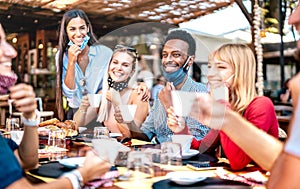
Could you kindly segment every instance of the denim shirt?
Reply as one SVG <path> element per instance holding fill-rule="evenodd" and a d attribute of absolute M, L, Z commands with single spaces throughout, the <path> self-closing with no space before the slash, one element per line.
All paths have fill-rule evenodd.
<path fill-rule="evenodd" d="M 170 137 L 174 134 L 172 130 L 171 131 L 167 125 L 167 113 L 158 98 L 156 99 L 155 99 L 154 103 L 144 123 L 142 124 L 141 129 L 143 133 L 147 135 L 149 139 L 153 139 L 155 135 L 159 143 L 165 142 L 166 141 L 170 141 L 171 139 Z M 203 125 L 196 120 L 190 117 L 184 117 L 186 123 L 189 128 L 190 132 L 197 140 L 201 140 L 209 131 L 210 129 L 207 127 Z M 192 78 L 188 77 L 188 78 L 181 89 L 183 91 L 196 92 L 200 92 L 207 93 L 207 90 L 204 84 L 193 81 Z"/>
<path fill-rule="evenodd" d="M 63 59 L 62 82 L 62 87 L 63 95 L 66 96 L 68 103 L 71 108 L 78 108 L 80 105 L 82 97 L 82 90 L 79 81 L 84 77 L 86 81 L 86 87 L 89 94 L 95 94 L 102 90 L 103 79 L 105 74 L 107 71 L 108 67 L 112 54 L 112 50 L 106 46 L 100 45 L 96 45 L 94 46 L 90 46 L 88 57 L 89 57 L 89 64 L 88 64 L 84 74 L 76 62 L 75 69 L 75 81 L 76 85 L 75 89 L 70 89 L 66 86 L 64 82 L 66 75 L 68 64 L 68 58 L 67 53 L 65 53 Z"/>

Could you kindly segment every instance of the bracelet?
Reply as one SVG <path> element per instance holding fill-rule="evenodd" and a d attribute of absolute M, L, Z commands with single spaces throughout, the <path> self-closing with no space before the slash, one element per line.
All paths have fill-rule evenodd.
<path fill-rule="evenodd" d="M 26 126 L 32 126 L 30 127 L 34 126 L 38 126 L 38 125 L 40 122 L 40 113 L 36 108 L 35 113 L 35 117 L 33 118 L 26 118 L 23 116 L 23 112 L 21 115 L 21 123 L 23 123 L 25 127 Z"/>
<path fill-rule="evenodd" d="M 80 172 L 77 170 L 73 170 L 75 171 L 72 171 L 63 175 L 63 177 L 64 177 L 68 178 L 71 182 L 72 186 L 73 189 L 80 189 L 84 186 L 83 179 Z"/>

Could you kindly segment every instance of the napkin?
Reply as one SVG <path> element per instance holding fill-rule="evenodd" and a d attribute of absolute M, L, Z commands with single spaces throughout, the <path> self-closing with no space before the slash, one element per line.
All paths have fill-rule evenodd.
<path fill-rule="evenodd" d="M 96 151 L 97 152 L 99 157 L 103 158 L 103 159 L 108 161 L 113 164 L 114 164 L 116 158 L 119 152 L 123 152 L 130 151 L 130 148 L 125 146 L 117 141 L 116 139 L 93 139 L 92 141 L 93 147 Z"/>
<path fill-rule="evenodd" d="M 264 186 L 267 180 L 263 175 L 261 172 L 257 171 L 241 174 L 238 174 L 232 173 L 223 169 L 224 168 L 217 168 L 217 172 L 216 172 L 219 177 L 223 179 L 237 181 L 253 186 Z"/>

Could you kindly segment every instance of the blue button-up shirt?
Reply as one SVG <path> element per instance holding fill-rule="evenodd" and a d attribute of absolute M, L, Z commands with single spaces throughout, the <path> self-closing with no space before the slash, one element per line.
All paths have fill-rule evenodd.
<path fill-rule="evenodd" d="M 84 74 L 77 63 L 75 66 L 75 81 L 76 85 L 75 89 L 70 89 L 66 86 L 64 82 L 66 75 L 68 64 L 68 57 L 66 53 L 64 54 L 63 61 L 62 87 L 63 93 L 66 97 L 70 107 L 73 108 L 78 108 L 80 105 L 82 97 L 82 90 L 79 81 L 84 77 L 86 81 L 86 88 L 89 94 L 95 94 L 102 90 L 102 85 L 104 76 L 107 71 L 107 68 L 111 58 L 112 54 L 112 50 L 106 46 L 100 45 L 96 45 L 94 46 L 90 46 L 88 57 L 89 57 L 89 63 Z"/>
<path fill-rule="evenodd" d="M 159 100 L 160 99 L 155 99 L 154 103 L 144 123 L 142 124 L 141 129 L 143 133 L 147 135 L 149 139 L 151 139 L 155 136 L 160 143 L 167 141 L 170 141 L 170 137 L 174 134 L 169 128 L 167 125 L 167 113 L 164 108 L 164 107 Z M 209 131 L 210 129 L 207 127 L 203 125 L 196 120 L 190 117 L 184 117 L 186 123 L 189 128 L 191 134 L 198 140 L 202 139 Z M 197 92 L 207 92 L 207 90 L 204 84 L 193 81 L 192 78 L 188 77 L 188 78 L 181 89 L 182 91 Z"/>

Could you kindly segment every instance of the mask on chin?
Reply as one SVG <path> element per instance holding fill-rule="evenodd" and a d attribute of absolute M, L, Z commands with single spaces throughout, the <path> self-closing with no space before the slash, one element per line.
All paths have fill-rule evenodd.
<path fill-rule="evenodd" d="M 16 83 L 17 79 L 17 75 L 16 74 L 10 75 L 12 76 L 2 75 L 0 73 L 0 93 L 1 95 L 6 94 L 7 94 L 8 90 L 8 88 L 12 86 Z"/>
<path fill-rule="evenodd" d="M 173 82 L 173 85 L 176 86 L 177 86 L 183 82 L 186 75 L 187 75 L 189 68 L 188 64 L 187 64 L 189 61 L 191 57 L 189 56 L 186 61 L 183 65 L 183 66 L 179 68 L 179 69 L 174 72 L 170 73 L 166 72 L 164 66 L 162 66 L 163 74 L 167 81 L 169 82 Z"/>
<path fill-rule="evenodd" d="M 126 88 L 128 85 L 128 83 L 130 79 L 130 77 L 128 77 L 125 81 L 117 82 L 113 81 L 113 80 L 109 75 L 108 79 L 108 83 L 109 87 L 113 88 L 114 89 L 119 92 Z"/>

